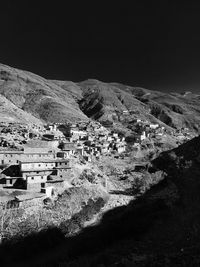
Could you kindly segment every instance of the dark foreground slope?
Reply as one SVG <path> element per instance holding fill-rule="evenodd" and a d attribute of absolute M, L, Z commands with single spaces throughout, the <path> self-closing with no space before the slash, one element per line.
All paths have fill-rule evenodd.
<path fill-rule="evenodd" d="M 149 173 L 153 173 L 157 170 L 164 170 L 168 176 L 161 182 L 152 188 L 136 201 L 127 206 L 116 208 L 106 213 L 99 224 L 95 226 L 86 228 L 82 232 L 75 236 L 64 239 L 62 235 L 58 230 L 52 229 L 46 234 L 40 234 L 36 237 L 30 238 L 21 243 L 13 245 L 13 250 L 9 248 L 16 265 L 13 266 L 128 266 L 200 266 L 200 201 L 200 168 L 199 162 L 200 148 L 200 136 L 179 147 L 171 151 L 162 153 L 159 157 L 152 162 L 152 166 L 149 169 Z M 28 257 L 13 253 L 20 250 L 29 252 Z M 55 231 L 58 231 L 60 241 L 55 238 Z M 34 244 L 37 242 L 42 245 L 36 248 Z M 32 246 L 36 249 L 33 253 L 31 250 Z M 48 246 L 44 246 L 45 242 Z"/>

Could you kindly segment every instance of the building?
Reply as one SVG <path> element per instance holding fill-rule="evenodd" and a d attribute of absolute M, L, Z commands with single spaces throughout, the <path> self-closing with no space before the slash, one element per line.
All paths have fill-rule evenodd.
<path fill-rule="evenodd" d="M 24 162 L 20 162 L 20 170 L 22 178 L 26 181 L 26 189 L 29 190 L 40 192 L 42 187 L 43 188 L 44 188 L 46 183 L 50 180 L 52 180 L 52 176 L 50 175 L 55 175 L 58 179 L 62 180 L 63 175 L 63 171 L 65 171 L 71 168 L 69 164 L 69 160 L 55 159 L 57 160 L 45 160 L 47 161 L 42 160 L 28 161 Z"/>
<path fill-rule="evenodd" d="M 159 127 L 159 124 L 150 124 L 149 126 L 150 128 L 155 130 L 156 129 Z"/>
<path fill-rule="evenodd" d="M 74 143 L 72 142 L 63 142 L 61 145 L 61 149 L 62 151 L 57 152 L 57 156 L 60 158 L 69 158 L 70 156 L 74 155 L 74 154 L 76 151 L 76 147 Z"/>
<path fill-rule="evenodd" d="M 146 139 L 147 138 L 146 133 L 147 132 L 143 131 L 140 137 L 141 142 L 142 141 Z"/>
<path fill-rule="evenodd" d="M 84 146 L 82 145 L 78 145 L 76 149 L 77 153 L 81 155 L 82 157 L 84 153 Z"/>
<path fill-rule="evenodd" d="M 48 152 L 48 148 L 47 150 L 39 149 L 41 148 L 34 149 L 28 148 L 23 151 L 15 150 L 0 151 L 0 167 L 3 168 L 9 165 L 19 164 L 20 161 L 32 160 L 41 159 L 46 160 L 51 159 L 52 161 L 56 157 L 54 153 Z"/>

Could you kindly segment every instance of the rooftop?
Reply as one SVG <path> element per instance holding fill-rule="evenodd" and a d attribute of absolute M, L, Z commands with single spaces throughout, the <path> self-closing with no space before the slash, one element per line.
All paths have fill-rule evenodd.
<path fill-rule="evenodd" d="M 68 164 L 69 160 L 67 159 L 30 159 L 32 160 L 28 159 L 27 161 L 20 161 L 21 164 L 32 163 L 50 163 L 63 162 L 67 162 Z"/>
<path fill-rule="evenodd" d="M 15 150 L 9 150 L 5 151 L 7 150 L 2 150 L 1 149 L 0 154 L 22 154 L 25 152 L 20 150 L 19 151 Z"/>

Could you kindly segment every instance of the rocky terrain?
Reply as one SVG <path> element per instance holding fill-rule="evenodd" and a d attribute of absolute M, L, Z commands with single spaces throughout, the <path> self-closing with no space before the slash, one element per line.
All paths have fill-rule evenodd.
<path fill-rule="evenodd" d="M 27 122 L 35 122 L 39 120 L 42 122 L 70 122 L 85 120 L 92 118 L 101 121 L 111 121 L 126 127 L 131 124 L 132 118 L 139 118 L 162 124 L 174 128 L 179 128 L 186 127 L 194 131 L 198 131 L 200 119 L 199 95 L 188 92 L 182 94 L 174 93 L 163 93 L 142 88 L 129 86 L 117 83 L 107 83 L 92 79 L 77 83 L 69 81 L 64 81 L 48 80 L 32 73 L 20 70 L 1 64 L 0 65 L 0 96 L 1 100 L 0 119 L 5 120 Z"/>
<path fill-rule="evenodd" d="M 103 173 L 100 165 L 95 167 L 88 164 L 76 164 L 75 173 L 79 174 L 79 179 L 74 180 L 75 185 L 84 187 L 71 189 L 73 194 L 66 193 L 59 200 L 53 210 L 41 211 L 39 225 L 45 224 L 46 216 L 51 216 L 61 229 L 51 228 L 46 232 L 42 232 L 24 239 L 21 243 L 5 244 L 2 248 L 4 253 L 10 250 L 12 257 L 2 256 L 2 260 L 10 264 L 15 261 L 15 266 L 56 266 L 60 265 L 69 266 L 171 266 L 199 266 L 200 262 L 199 252 L 200 242 L 200 214 L 199 209 L 200 201 L 199 192 L 200 184 L 199 180 L 200 170 L 199 164 L 200 156 L 200 136 L 174 149 L 162 153 L 149 164 L 148 170 L 137 174 L 143 176 L 142 180 L 152 185 L 151 189 L 146 191 L 138 198 L 134 198 L 136 188 L 132 182 L 136 173 L 130 169 L 131 165 L 124 171 L 124 166 L 121 161 L 117 162 L 113 159 L 113 165 L 105 159 L 108 163 L 103 165 Z M 104 182 L 107 176 L 107 186 L 110 196 L 106 205 L 102 204 L 98 197 L 107 198 L 104 190 L 99 194 L 96 186 Z M 78 203 L 88 203 L 81 212 L 76 213 L 71 219 L 60 224 L 60 215 L 68 217 L 68 209 L 78 212 Z M 98 219 L 98 223 L 93 222 L 94 217 L 89 212 L 91 207 L 94 215 L 101 208 L 102 217 Z M 98 201 L 95 208 L 92 207 L 93 203 L 87 199 L 91 197 Z M 26 257 L 19 255 L 21 250 L 26 251 Z M 106 206 L 111 204 L 115 208 L 111 210 Z M 42 250 L 38 247 L 34 244 L 41 244 Z M 75 231 L 76 235 L 67 235 Z M 38 224 L 38 216 L 34 223 Z M 30 248 L 35 250 L 34 256 Z M 81 197 L 78 196 L 81 189 Z"/>
<path fill-rule="evenodd" d="M 141 197 L 127 206 L 115 208 L 115 209 L 106 213 L 98 225 L 87 229 L 73 240 L 74 249 L 79 243 L 78 250 L 79 256 L 65 244 L 48 262 L 52 267 L 56 262 L 68 264 L 68 266 L 199 266 L 200 262 L 199 252 L 200 216 L 199 208 L 200 202 L 199 192 L 200 184 L 199 180 L 200 170 L 199 164 L 200 152 L 200 138 L 198 137 L 170 151 L 162 153 L 157 159 L 153 160 L 148 170 L 149 174 L 153 175 L 159 171 L 164 171 L 166 176 L 160 183 L 154 186 Z M 80 247 L 86 240 L 88 241 L 87 248 Z M 68 256 L 63 256 L 66 252 Z M 128 193 L 124 190 L 124 194 Z"/>
<path fill-rule="evenodd" d="M 7 110 L 9 110 L 8 114 L 13 121 L 16 117 L 16 113 L 20 108 L 21 114 L 21 121 L 26 120 L 26 115 L 27 113 L 31 114 L 30 122 L 35 122 L 36 118 L 43 122 L 47 122 L 51 121 L 56 122 L 68 121 L 81 120 L 87 119 L 87 117 L 81 112 L 77 103 L 73 96 L 66 90 L 59 86 L 55 83 L 47 80 L 39 76 L 34 74 L 9 67 L 4 65 L 0 65 L 0 93 L 2 97 L 6 98 L 7 102 Z M 74 84 L 69 82 L 69 88 L 78 87 Z M 17 111 L 13 112 L 13 104 L 16 108 Z"/>
<path fill-rule="evenodd" d="M 41 124 L 49 122 L 75 122 L 93 119 L 102 123 L 109 122 L 117 132 L 128 132 L 134 134 L 134 120 L 139 119 L 153 123 L 158 123 L 160 128 L 164 129 L 160 136 L 148 138 L 142 141 L 139 150 L 134 150 L 130 139 L 126 152 L 122 156 L 106 155 L 93 162 L 86 162 L 77 156 L 73 158 L 73 174 L 70 181 L 72 187 L 54 202 L 47 200 L 45 208 L 38 208 L 37 217 L 29 211 L 16 214 L 1 212 L 3 217 L 1 226 L 11 243 L 3 243 L 2 249 L 3 261 L 11 263 L 17 260 L 20 266 L 27 266 L 31 258 L 32 266 L 42 265 L 53 266 L 63 265 L 74 266 L 200 266 L 199 250 L 200 218 L 199 208 L 200 202 L 199 191 L 200 136 L 176 147 L 199 133 L 200 113 L 199 103 L 200 95 L 187 92 L 182 94 L 174 93 L 163 93 L 142 88 L 128 86 L 117 83 L 106 83 L 96 80 L 88 80 L 77 83 L 67 81 L 47 80 L 37 75 L 0 64 L 0 122 L 17 122 L 23 124 Z M 179 131 L 173 132 L 173 129 L 183 129 L 190 134 L 183 141 L 178 140 Z M 147 166 L 138 171 L 134 168 L 136 163 Z M 12 237 L 19 234 L 20 240 L 12 244 Z M 26 247 L 27 258 L 21 257 L 19 251 L 23 251 Z M 4 251 L 12 251 L 12 257 L 7 257 Z M 37 253 L 38 257 L 33 258 L 31 247 Z M 36 247 L 38 243 L 43 247 Z"/>

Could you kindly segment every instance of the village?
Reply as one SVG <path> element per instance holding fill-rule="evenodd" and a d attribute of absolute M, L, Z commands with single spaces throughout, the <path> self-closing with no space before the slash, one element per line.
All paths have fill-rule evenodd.
<path fill-rule="evenodd" d="M 10 123 L 0 123 L 0 130 L 0 203 L 6 203 L 6 207 L 13 207 L 33 205 L 34 201 L 37 202 L 37 199 L 51 198 L 67 189 L 68 187 L 72 186 L 71 181 L 73 177 L 73 160 L 78 158 L 81 163 L 98 161 L 105 156 L 121 157 L 126 154 L 128 144 L 129 142 L 135 151 L 141 150 L 143 142 L 156 138 L 158 140 L 167 133 L 165 127 L 137 119 L 132 124 L 134 129 L 131 142 L 121 134 L 103 126 L 103 124 L 91 120 L 74 124 L 70 123 L 63 124 L 59 123 L 43 125 L 22 125 Z M 178 132 L 180 133 L 173 133 L 180 136 L 180 141 L 190 139 L 189 133 Z"/>

